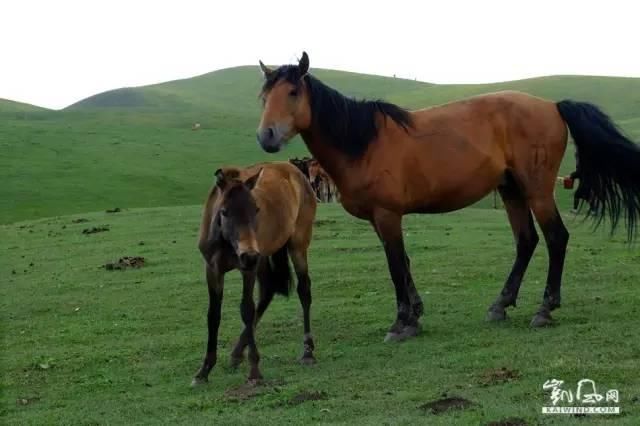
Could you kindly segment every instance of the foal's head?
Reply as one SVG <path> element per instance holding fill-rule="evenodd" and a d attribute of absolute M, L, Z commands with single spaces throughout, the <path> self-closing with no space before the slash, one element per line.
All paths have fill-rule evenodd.
<path fill-rule="evenodd" d="M 217 181 L 216 185 L 220 189 L 221 197 L 218 213 L 214 217 L 211 229 L 211 239 L 215 241 L 224 241 L 230 246 L 237 257 L 241 269 L 251 269 L 258 263 L 259 251 L 256 236 L 259 209 L 254 198 L 251 193 L 259 178 L 261 171 L 245 181 L 226 175 L 222 170 L 217 170 L 216 175 Z"/>
<path fill-rule="evenodd" d="M 311 125 L 311 109 L 307 85 L 305 81 L 309 68 L 309 57 L 304 51 L 298 65 L 284 65 L 274 70 L 267 67 L 260 60 L 260 66 L 265 79 L 261 94 L 264 105 L 262 117 L 257 133 L 258 142 L 264 150 L 271 153 L 279 151 L 285 143 L 301 131 L 306 130 Z"/>

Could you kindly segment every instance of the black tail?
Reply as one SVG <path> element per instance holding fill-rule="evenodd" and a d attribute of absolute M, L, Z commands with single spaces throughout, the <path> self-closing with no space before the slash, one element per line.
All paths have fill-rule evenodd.
<path fill-rule="evenodd" d="M 289 262 L 287 246 L 285 245 L 268 258 L 261 259 L 258 269 L 258 279 L 263 291 L 277 293 L 288 297 L 293 284 L 291 269 Z"/>
<path fill-rule="evenodd" d="M 576 146 L 581 188 L 585 195 L 581 205 L 586 201 L 590 206 L 589 215 L 596 219 L 596 226 L 601 224 L 607 216 L 611 223 L 611 233 L 615 230 L 622 215 L 624 217 L 629 241 L 634 238 L 640 216 L 640 147 L 623 135 L 610 118 L 596 106 L 586 103 L 565 100 L 557 103 L 558 111 L 568 126 Z"/>

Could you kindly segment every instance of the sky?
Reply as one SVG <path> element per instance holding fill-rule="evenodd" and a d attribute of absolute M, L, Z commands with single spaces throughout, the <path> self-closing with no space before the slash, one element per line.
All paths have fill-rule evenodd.
<path fill-rule="evenodd" d="M 550 0 L 403 1 L 264 0 L 252 2 L 241 0 L 177 1 L 104 0 L 1 0 L 0 5 L 0 97 L 57 109 L 94 94 L 120 87 L 137 86 L 190 77 L 223 68 L 241 65 L 257 65 L 258 59 L 273 65 L 294 62 L 305 49 L 310 57 L 311 68 L 327 68 L 408 78 L 437 83 L 482 83 L 558 74 L 627 76 L 640 78 L 640 2 L 633 0 Z"/>

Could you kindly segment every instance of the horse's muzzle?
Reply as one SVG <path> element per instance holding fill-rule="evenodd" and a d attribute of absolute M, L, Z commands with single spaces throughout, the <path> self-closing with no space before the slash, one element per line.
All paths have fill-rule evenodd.
<path fill-rule="evenodd" d="M 238 257 L 241 269 L 245 270 L 249 270 L 254 268 L 257 264 L 259 257 L 259 253 L 252 251 L 247 251 L 247 252 L 240 253 Z"/>
<path fill-rule="evenodd" d="M 263 150 L 269 153 L 275 153 L 281 150 L 282 142 L 282 137 L 277 130 L 273 127 L 266 127 L 268 128 L 260 129 L 257 133 L 257 141 Z"/>

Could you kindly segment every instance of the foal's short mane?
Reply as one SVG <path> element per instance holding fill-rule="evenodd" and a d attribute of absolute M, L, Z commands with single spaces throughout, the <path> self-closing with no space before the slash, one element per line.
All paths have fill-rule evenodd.
<path fill-rule="evenodd" d="M 314 127 L 323 133 L 329 143 L 352 158 L 360 157 L 377 135 L 379 130 L 376 121 L 376 113 L 382 114 L 384 118 L 389 117 L 397 124 L 406 130 L 412 126 L 411 116 L 408 111 L 396 105 L 379 100 L 358 100 L 344 96 L 308 73 L 302 77 L 298 65 L 284 65 L 275 70 L 268 75 L 262 88 L 262 95 L 269 91 L 282 79 L 299 87 L 303 78 L 309 91 L 311 112 Z"/>

